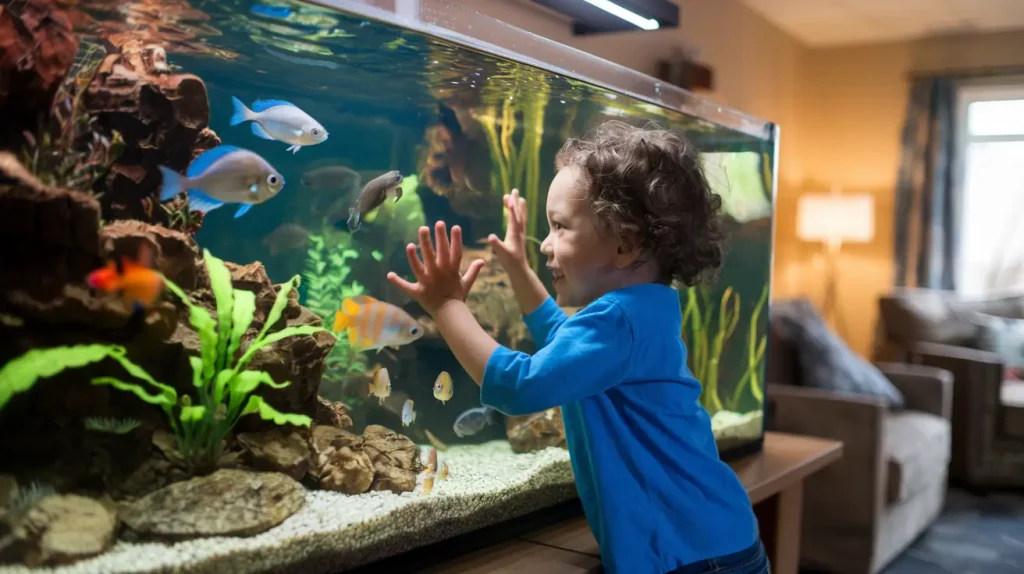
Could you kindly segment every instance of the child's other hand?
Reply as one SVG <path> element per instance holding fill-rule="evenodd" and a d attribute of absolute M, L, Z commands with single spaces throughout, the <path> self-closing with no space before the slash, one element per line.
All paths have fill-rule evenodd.
<path fill-rule="evenodd" d="M 406 246 L 407 257 L 417 282 L 411 283 L 403 279 L 393 272 L 388 273 L 387 278 L 400 290 L 417 300 L 424 309 L 433 316 L 447 300 L 457 299 L 464 302 L 485 262 L 480 259 L 473 261 L 464 274 L 460 274 L 460 268 L 463 252 L 462 229 L 457 225 L 452 228 L 450 244 L 444 221 L 438 221 L 435 226 L 437 246 L 436 253 L 431 240 L 429 227 L 424 226 L 419 228 L 419 247 L 423 257 L 422 262 L 416 252 L 416 245 L 411 243 Z"/>
<path fill-rule="evenodd" d="M 526 200 L 519 195 L 518 189 L 513 189 L 511 193 L 503 196 L 505 206 L 508 210 L 507 226 L 504 240 L 499 239 L 495 234 L 488 235 L 487 240 L 499 262 L 507 271 L 514 268 L 527 265 L 526 240 Z"/>

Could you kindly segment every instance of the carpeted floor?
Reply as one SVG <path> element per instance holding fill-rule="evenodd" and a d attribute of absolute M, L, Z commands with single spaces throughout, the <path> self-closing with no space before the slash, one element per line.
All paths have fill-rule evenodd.
<path fill-rule="evenodd" d="M 982 495 L 952 488 L 947 497 L 946 508 L 938 521 L 885 569 L 882 574 L 1024 574 L 1024 493 L 993 493 Z"/>

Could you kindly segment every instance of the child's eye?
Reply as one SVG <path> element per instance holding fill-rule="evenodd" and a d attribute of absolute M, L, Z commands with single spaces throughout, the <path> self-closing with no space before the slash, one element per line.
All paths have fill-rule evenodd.
<path fill-rule="evenodd" d="M 556 230 L 561 229 L 562 229 L 563 226 L 559 223 L 557 222 L 553 222 L 551 226 L 551 228 Z"/>

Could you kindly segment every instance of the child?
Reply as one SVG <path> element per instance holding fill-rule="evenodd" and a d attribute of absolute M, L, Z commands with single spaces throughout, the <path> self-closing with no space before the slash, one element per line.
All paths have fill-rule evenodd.
<path fill-rule="evenodd" d="M 456 358 L 481 388 L 481 402 L 509 415 L 522 415 L 560 406 L 579 495 L 608 572 L 636 574 L 690 573 L 757 574 L 770 572 L 749 499 L 733 470 L 720 461 L 707 413 L 698 402 L 701 386 L 687 367 L 679 295 L 670 285 L 674 279 L 688 286 L 715 272 L 722 262 L 724 233 L 720 218 L 721 198 L 710 190 L 694 149 L 673 132 L 638 129 L 617 121 L 601 125 L 588 139 L 570 139 L 556 157 L 558 171 L 548 191 L 546 208 L 550 231 L 540 248 L 552 273 L 557 305 L 526 261 L 525 202 L 514 189 L 505 199 L 509 219 L 504 241 L 491 234 L 488 240 L 508 276 L 538 350 L 533 356 L 501 346 L 480 327 L 464 301 L 484 262 L 477 259 L 461 277 L 462 240 L 460 227 L 452 228 L 450 242 L 443 222 L 436 222 L 436 252 L 427 226 L 419 229 L 421 262 L 412 243 L 406 250 L 417 283 L 410 283 L 389 272 L 388 280 L 417 300 L 432 317 Z M 557 304 L 583 307 L 569 318 Z"/>

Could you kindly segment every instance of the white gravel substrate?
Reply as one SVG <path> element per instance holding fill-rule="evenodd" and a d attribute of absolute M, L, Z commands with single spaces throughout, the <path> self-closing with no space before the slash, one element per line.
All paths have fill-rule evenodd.
<path fill-rule="evenodd" d="M 448 463 L 451 475 L 445 480 L 436 480 L 431 494 L 422 496 L 419 487 L 412 493 L 374 492 L 353 496 L 327 491 L 309 491 L 303 508 L 279 526 L 261 534 L 246 538 L 216 537 L 170 544 L 118 542 L 105 554 L 64 567 L 30 569 L 23 566 L 0 566 L 0 573 L 107 574 L 164 572 L 229 574 L 255 572 L 336 572 L 522 515 L 576 496 L 568 453 L 564 449 L 550 448 L 530 454 L 515 454 L 507 441 L 496 440 L 479 445 L 455 446 L 439 454 L 439 462 Z"/>

